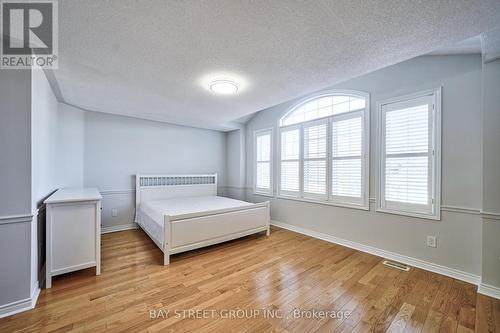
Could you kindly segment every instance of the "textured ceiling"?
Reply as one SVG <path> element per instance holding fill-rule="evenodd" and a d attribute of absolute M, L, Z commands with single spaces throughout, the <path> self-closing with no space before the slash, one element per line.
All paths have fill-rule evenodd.
<path fill-rule="evenodd" d="M 494 30 L 486 32 L 487 33 L 482 34 L 483 44 L 484 45 L 483 52 L 483 61 L 488 62 L 500 59 L 500 28 Z"/>
<path fill-rule="evenodd" d="M 470 54 L 482 54 L 481 41 L 481 36 L 477 36 L 449 45 L 445 46 L 429 53 L 429 55 L 449 55 Z"/>
<path fill-rule="evenodd" d="M 297 1 L 293 0 L 187 0 L 183 1 L 163 0 L 109 0 L 59 0 L 59 69 L 54 71 L 61 98 L 68 103 L 88 110 L 111 113 L 207 128 L 234 129 L 234 121 L 257 111 L 353 77 L 420 55 L 491 29 L 500 23 L 500 0 L 382 0 L 378 1 L 336 0 Z M 200 80 L 210 73 L 232 73 L 243 80 L 245 87 L 235 96 L 214 96 L 201 87 Z"/>

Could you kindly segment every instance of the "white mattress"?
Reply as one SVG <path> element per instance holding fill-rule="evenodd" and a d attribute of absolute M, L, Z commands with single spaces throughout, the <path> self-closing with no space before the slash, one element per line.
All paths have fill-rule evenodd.
<path fill-rule="evenodd" d="M 147 201 L 140 204 L 136 217 L 136 222 L 149 232 L 150 236 L 154 237 L 157 242 L 163 245 L 164 241 L 164 234 L 163 230 L 164 224 L 164 215 L 169 215 L 173 218 L 178 218 L 188 214 L 201 215 L 220 210 L 249 206 L 254 204 L 242 201 L 218 196 L 202 196 L 200 197 L 189 197 Z"/>

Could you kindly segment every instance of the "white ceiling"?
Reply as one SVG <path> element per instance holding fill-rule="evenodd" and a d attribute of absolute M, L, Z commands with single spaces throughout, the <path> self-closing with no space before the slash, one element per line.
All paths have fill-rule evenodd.
<path fill-rule="evenodd" d="M 436 50 L 429 53 L 429 55 L 449 55 L 470 54 L 481 54 L 482 50 L 481 45 L 481 37 L 477 36 L 453 44 L 442 47 Z"/>
<path fill-rule="evenodd" d="M 493 61 L 500 58 L 500 28 L 494 30 L 486 32 L 487 33 L 482 34 L 483 48 L 483 61 L 488 62 Z"/>
<path fill-rule="evenodd" d="M 431 51 L 491 29 L 500 22 L 500 0 L 471 1 L 467 0 L 436 1 L 388 0 L 383 1 L 337 0 L 296 1 L 292 0 L 191 0 L 179 1 L 151 0 L 147 1 L 127 0 L 65 0 L 59 2 L 59 69 L 54 71 L 60 97 L 66 102 L 84 109 L 200 127 L 225 130 L 236 128 L 234 121 L 260 110 L 333 84 Z M 200 79 L 212 73 L 230 73 L 244 80 L 245 87 L 235 96 L 214 96 L 201 86 Z"/>

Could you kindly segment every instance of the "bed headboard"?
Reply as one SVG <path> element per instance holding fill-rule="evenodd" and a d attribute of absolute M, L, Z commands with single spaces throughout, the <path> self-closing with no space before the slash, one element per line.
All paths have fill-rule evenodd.
<path fill-rule="evenodd" d="M 206 196 L 213 196 L 217 195 L 217 174 L 203 174 L 181 175 L 144 175 L 136 174 L 136 210 L 139 206 L 141 201 L 167 199 L 179 197 Z"/>

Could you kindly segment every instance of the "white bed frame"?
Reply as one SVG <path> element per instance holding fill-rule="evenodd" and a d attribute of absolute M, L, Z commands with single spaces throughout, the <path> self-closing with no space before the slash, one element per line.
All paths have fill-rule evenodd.
<path fill-rule="evenodd" d="M 164 253 L 164 265 L 168 265 L 170 261 L 170 255 L 203 247 L 246 236 L 252 234 L 265 231 L 268 237 L 270 233 L 270 205 L 268 201 L 247 206 L 173 216 L 164 215 L 164 244 L 158 241 L 146 227 L 141 227 Z M 142 201 L 167 199 L 183 197 L 217 196 L 217 174 L 183 175 L 137 175 L 136 177 L 136 210 L 137 212 Z"/>

